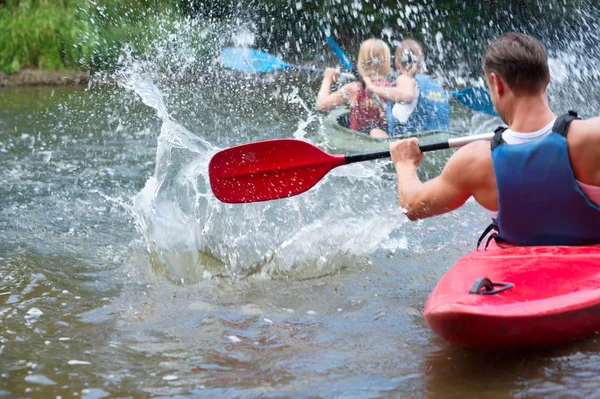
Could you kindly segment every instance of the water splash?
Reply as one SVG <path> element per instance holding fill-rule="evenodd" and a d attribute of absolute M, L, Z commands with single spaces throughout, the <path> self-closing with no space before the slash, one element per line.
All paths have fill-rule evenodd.
<path fill-rule="evenodd" d="M 138 78 L 123 82 L 123 86 L 135 91 L 147 105 L 155 109 L 162 125 L 158 141 L 155 173 L 146 183 L 144 188 L 134 199 L 134 206 L 140 230 L 155 261 L 164 263 L 169 268 L 166 274 L 175 279 L 195 280 L 209 274 L 239 275 L 256 274 L 267 276 L 292 273 L 309 274 L 329 273 L 360 262 L 403 221 L 396 208 L 394 195 L 384 201 L 371 199 L 370 193 L 389 183 L 378 177 L 382 165 L 356 165 L 334 173 L 327 177 L 312 191 L 299 197 L 259 204 L 229 205 L 220 203 L 210 192 L 207 171 L 208 162 L 217 149 L 207 141 L 192 133 L 171 119 L 158 87 L 149 81 Z M 364 179 L 365 172 L 372 178 Z"/>
<path fill-rule="evenodd" d="M 148 107 L 154 109 L 162 125 L 158 139 L 155 173 L 133 200 L 138 228 L 144 238 L 156 271 L 174 280 L 194 281 L 215 274 L 231 276 L 244 275 L 309 275 L 329 273 L 360 263 L 394 231 L 400 229 L 405 219 L 397 205 L 393 172 L 385 162 L 368 163 L 339 169 L 325 177 L 315 188 L 298 197 L 260 204 L 228 205 L 218 202 L 210 191 L 207 168 L 210 158 L 219 147 L 260 139 L 291 136 L 301 139 L 319 141 L 314 134 L 321 126 L 321 118 L 312 111 L 307 101 L 314 93 L 308 79 L 288 84 L 279 73 L 257 77 L 223 71 L 219 65 L 218 48 L 228 44 L 249 45 L 259 42 L 258 28 L 250 22 L 223 36 L 223 25 L 200 23 L 192 18 L 177 22 L 178 34 L 166 35 L 154 43 L 156 51 L 141 58 L 125 51 L 122 60 L 123 68 L 116 74 L 122 87 L 136 93 Z M 449 54 L 457 54 L 455 43 L 438 29 L 430 29 L 424 36 L 432 49 L 432 72 L 436 72 Z M 453 127 L 470 132 L 492 131 L 500 120 L 464 111 L 454 115 Z M 481 76 L 460 60 L 441 74 L 444 82 L 459 85 L 482 84 Z M 568 63 L 573 61 L 568 54 L 553 53 L 552 69 L 557 75 L 556 89 L 551 89 L 551 97 L 562 88 Z M 165 100 L 194 109 L 197 117 L 188 119 L 195 129 L 186 128 L 166 105 Z M 191 79 L 200 83 L 191 89 L 202 93 L 213 92 L 213 97 L 198 94 L 203 101 L 194 102 L 176 89 L 177 83 Z M 403 9 L 403 24 L 410 24 L 411 18 L 422 22 L 431 6 L 410 6 Z M 403 35 L 390 23 L 381 33 L 394 44 Z M 436 175 L 444 162 L 432 155 L 425 175 Z M 282 120 L 282 111 L 297 116 L 294 121 Z M 487 28 L 488 33 L 500 29 L 492 24 Z M 223 100 L 221 107 L 206 102 Z M 591 72 L 586 63 L 580 75 Z M 287 42 L 281 49 L 295 47 Z M 582 60 L 582 54 L 577 54 L 575 60 Z"/>

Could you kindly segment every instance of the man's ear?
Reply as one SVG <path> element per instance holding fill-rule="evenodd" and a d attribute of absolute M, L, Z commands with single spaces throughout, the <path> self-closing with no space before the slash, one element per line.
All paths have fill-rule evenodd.
<path fill-rule="evenodd" d="M 495 87 L 498 96 L 500 96 L 504 94 L 506 89 L 505 83 L 501 77 L 493 71 L 490 75 L 490 79 Z"/>

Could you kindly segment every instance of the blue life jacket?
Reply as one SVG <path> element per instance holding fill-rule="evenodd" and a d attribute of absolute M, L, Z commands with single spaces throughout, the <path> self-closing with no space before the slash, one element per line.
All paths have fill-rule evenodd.
<path fill-rule="evenodd" d="M 492 157 L 498 193 L 498 214 L 495 222 L 500 238 L 514 244 L 523 245 L 580 245 L 600 243 L 600 207 L 593 203 L 581 190 L 575 178 L 569 158 L 566 137 L 570 123 L 577 118 L 577 113 L 571 112 L 558 118 L 553 128 L 553 132 L 541 139 L 533 142 L 516 145 L 506 145 L 502 138 L 502 134 L 506 128 L 498 128 L 492 143 Z"/>
<path fill-rule="evenodd" d="M 405 124 L 400 123 L 392 114 L 393 102 L 389 100 L 386 110 L 386 115 L 388 126 L 388 134 L 391 136 L 418 132 L 430 130 L 448 130 L 450 121 L 450 107 L 448 99 L 448 95 L 438 80 L 422 74 L 416 74 L 414 77 L 419 87 L 420 91 L 416 107 L 408 119 Z M 391 85 L 395 86 L 395 82 Z"/>

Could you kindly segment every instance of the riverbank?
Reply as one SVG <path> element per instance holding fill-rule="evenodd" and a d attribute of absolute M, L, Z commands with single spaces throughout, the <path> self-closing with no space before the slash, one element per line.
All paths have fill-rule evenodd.
<path fill-rule="evenodd" d="M 8 74 L 0 73 L 0 87 L 42 86 L 68 86 L 88 84 L 90 77 L 89 72 L 78 70 L 62 70 L 50 71 L 34 69 L 24 69 L 14 74 Z"/>

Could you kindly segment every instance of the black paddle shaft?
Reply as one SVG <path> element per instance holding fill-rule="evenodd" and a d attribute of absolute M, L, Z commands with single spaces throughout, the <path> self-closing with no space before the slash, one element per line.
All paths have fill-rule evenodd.
<path fill-rule="evenodd" d="M 347 164 L 390 157 L 391 155 L 389 150 L 384 150 L 380 151 L 377 151 L 345 155 L 345 163 Z M 420 152 L 426 152 L 447 149 L 451 147 L 449 141 L 445 141 L 429 144 L 425 144 L 419 145 Z"/>

